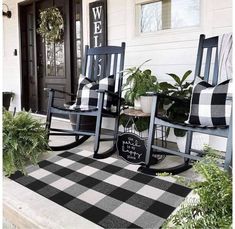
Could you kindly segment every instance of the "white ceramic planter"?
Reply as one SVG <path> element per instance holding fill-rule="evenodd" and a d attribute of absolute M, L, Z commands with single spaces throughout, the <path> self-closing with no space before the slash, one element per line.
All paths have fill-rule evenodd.
<path fill-rule="evenodd" d="M 153 96 L 141 96 L 140 98 L 141 108 L 144 113 L 151 113 L 152 106 Z"/>
<path fill-rule="evenodd" d="M 140 98 L 136 99 L 134 101 L 134 109 L 139 110 L 141 109 L 141 105 Z"/>

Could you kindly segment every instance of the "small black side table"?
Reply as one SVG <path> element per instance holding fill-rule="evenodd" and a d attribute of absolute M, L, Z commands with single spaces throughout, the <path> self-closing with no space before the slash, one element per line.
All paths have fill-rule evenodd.
<path fill-rule="evenodd" d="M 146 151 L 147 137 L 143 137 L 143 136 L 142 132 L 139 132 L 136 127 L 136 122 L 141 119 L 150 117 L 150 114 L 142 112 L 141 110 L 138 110 L 131 108 L 123 110 L 123 113 L 127 119 L 126 123 L 124 127 L 124 132 L 118 137 L 117 146 L 118 152 L 119 154 L 122 158 L 130 163 L 143 165 L 145 162 Z M 156 141 L 157 139 L 157 132 L 160 133 L 160 142 L 162 146 L 166 146 L 166 127 L 165 127 L 158 125 L 156 129 Z M 151 163 L 152 165 L 158 163 L 164 159 L 165 155 L 154 152 L 152 158 Z"/>

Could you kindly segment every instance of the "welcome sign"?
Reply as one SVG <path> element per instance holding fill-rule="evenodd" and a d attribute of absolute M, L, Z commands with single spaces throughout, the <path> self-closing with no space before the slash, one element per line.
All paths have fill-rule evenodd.
<path fill-rule="evenodd" d="M 90 47 L 97 47 L 106 46 L 107 44 L 107 0 L 103 0 L 101 1 L 96 1 L 89 4 L 90 26 Z"/>

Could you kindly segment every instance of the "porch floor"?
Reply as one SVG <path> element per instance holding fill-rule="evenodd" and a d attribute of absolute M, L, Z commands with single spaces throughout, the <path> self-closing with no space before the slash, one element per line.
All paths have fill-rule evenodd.
<path fill-rule="evenodd" d="M 92 228 L 101 228 L 101 227 L 70 211 L 19 184 L 3 176 L 3 228 L 7 229 L 18 228 L 26 229 L 28 228 L 32 229 L 36 228 L 51 229 L 59 229 Z M 182 159 L 173 156 L 169 156 L 156 166 L 160 168 L 165 166 L 169 167 L 174 165 Z M 91 138 L 77 148 L 89 151 L 93 151 L 93 138 Z M 70 137 L 64 138 L 54 137 L 51 142 L 51 144 L 62 144 L 71 141 Z M 54 120 L 54 126 L 70 128 L 70 124 L 68 121 L 60 120 Z M 192 169 L 180 174 L 180 175 L 191 178 L 196 177 Z M 42 160 L 57 154 L 61 153 L 61 151 L 54 152 L 50 151 L 42 156 Z M 102 144 L 100 150 L 104 150 L 108 147 L 107 142 Z M 39 116 L 43 121 L 45 117 Z"/>

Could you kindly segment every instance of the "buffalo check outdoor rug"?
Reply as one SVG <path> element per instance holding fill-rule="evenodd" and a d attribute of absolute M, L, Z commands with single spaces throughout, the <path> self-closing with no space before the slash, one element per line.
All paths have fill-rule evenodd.
<path fill-rule="evenodd" d="M 105 228 L 159 228 L 174 210 L 185 198 L 191 190 L 172 181 L 173 179 L 168 180 L 164 177 L 154 177 L 137 172 L 138 166 L 129 164 L 121 159 L 111 157 L 101 160 L 92 159 L 92 153 L 87 151 L 79 151 L 75 153 L 66 151 L 49 159 L 39 162 L 37 166 L 32 166 L 28 168 L 28 176 L 25 176 L 19 172 L 17 172 L 9 178 L 38 193 L 56 203 Z"/>

